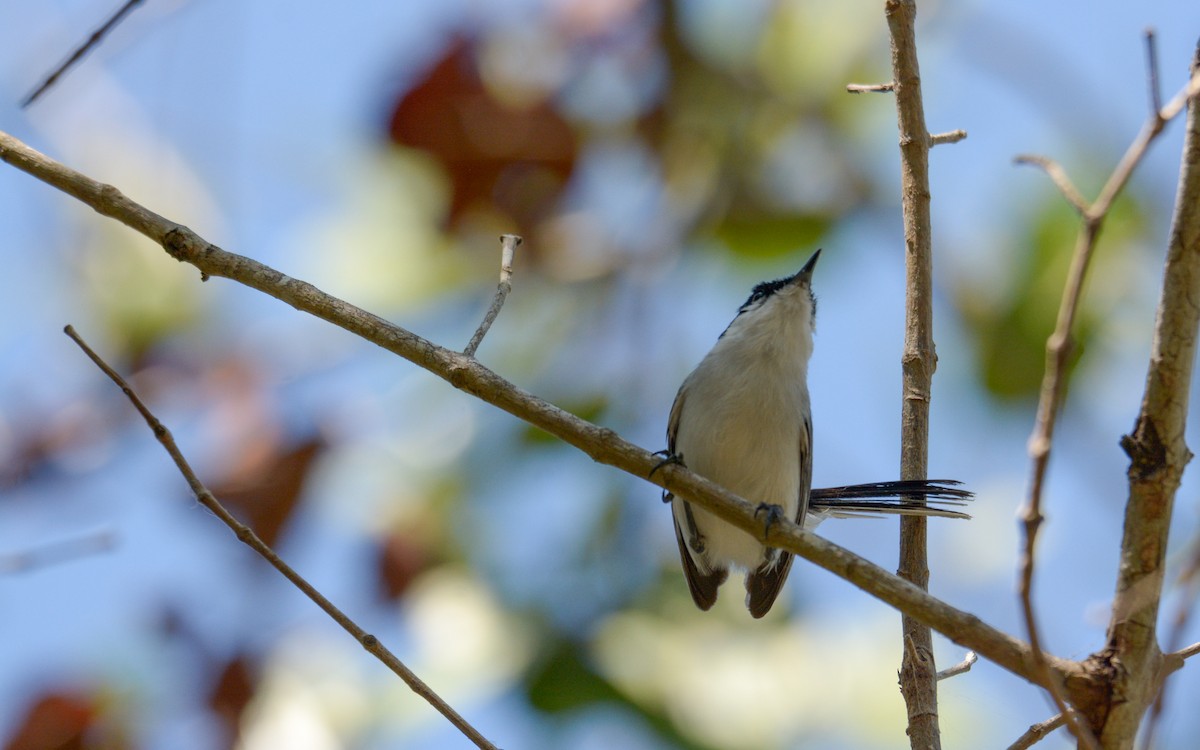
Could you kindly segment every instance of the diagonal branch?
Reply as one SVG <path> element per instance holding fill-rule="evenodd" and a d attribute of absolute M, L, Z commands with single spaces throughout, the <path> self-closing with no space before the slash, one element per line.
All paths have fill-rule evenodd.
<path fill-rule="evenodd" d="M 1066 723 L 1066 716 L 1060 713 L 1049 719 L 1033 725 L 1013 743 L 1006 750 L 1027 750 L 1039 742 L 1051 733 Z"/>
<path fill-rule="evenodd" d="M 461 390 L 475 396 L 555 436 L 598 461 L 644 479 L 662 461 L 654 454 L 625 440 L 611 430 L 587 422 L 520 389 L 473 359 L 435 344 L 400 327 L 249 258 L 222 250 L 183 226 L 170 221 L 129 199 L 114 187 L 100 183 L 41 154 L 0 131 L 0 159 L 65 192 L 107 216 L 113 217 L 162 245 L 171 257 L 195 266 L 203 277 L 227 277 L 340 327 L 431 372 Z M 787 521 L 773 525 L 767 543 L 794 553 L 848 581 L 869 594 L 938 630 L 951 640 L 1035 684 L 1043 682 L 1028 645 L 981 621 L 978 617 L 955 608 L 876 565 Z M 680 466 L 666 465 L 649 480 L 751 534 L 762 534 L 751 504 Z M 1091 683 L 1078 662 L 1050 657 L 1051 669 L 1061 678 Z"/>
<path fill-rule="evenodd" d="M 160 422 L 123 378 L 109 365 L 68 325 L 64 331 L 82 350 L 122 391 L 141 415 L 170 456 L 196 496 L 197 500 L 233 531 L 238 539 L 255 551 L 314 602 L 368 651 L 396 674 L 416 693 L 427 701 L 477 746 L 486 750 L 498 750 L 493 745 L 378 640 L 346 615 L 277 555 L 253 530 L 236 519 L 201 482 L 178 447 L 170 431 Z"/>
<path fill-rule="evenodd" d="M 20 103 L 22 108 L 28 107 L 57 82 L 60 77 L 76 64 L 89 52 L 93 49 L 133 10 L 144 0 L 128 0 L 125 4 L 120 8 L 62 63 L 33 91 Z"/>

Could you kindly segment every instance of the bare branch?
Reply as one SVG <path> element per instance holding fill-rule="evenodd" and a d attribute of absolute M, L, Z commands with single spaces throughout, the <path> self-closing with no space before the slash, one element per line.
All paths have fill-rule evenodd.
<path fill-rule="evenodd" d="M 0 132 L 0 159 L 80 200 L 105 216 L 113 217 L 162 245 L 171 257 L 194 266 L 205 276 L 227 277 L 340 327 L 431 372 L 464 391 L 548 432 L 600 462 L 644 479 L 661 461 L 656 455 L 626 441 L 612 431 L 591 424 L 520 389 L 471 358 L 439 346 L 404 329 L 249 258 L 224 251 L 183 226 L 162 217 L 126 197 L 117 188 L 99 183 L 33 150 L 10 135 Z M 785 520 L 773 525 L 767 541 L 771 546 L 790 551 L 850 582 L 867 593 L 938 630 L 955 643 L 972 650 L 1022 678 L 1041 685 L 1045 675 L 1035 668 L 1028 645 L 944 602 L 878 566 Z M 723 520 L 750 533 L 760 533 L 761 523 L 754 518 L 755 506 L 680 466 L 666 465 L 648 481 L 707 510 Z M 1049 657 L 1052 671 L 1085 687 L 1095 682 L 1078 662 Z"/>
<path fill-rule="evenodd" d="M 901 451 L 901 479 L 923 479 L 927 476 L 930 399 L 932 379 L 936 364 L 933 335 L 932 236 L 928 166 L 929 149 L 934 141 L 926 127 L 915 34 L 916 0 L 886 0 L 885 13 L 891 38 L 891 57 L 901 157 L 901 181 L 906 270 L 905 336 L 902 356 Z M 905 616 L 902 620 L 902 635 L 906 645 L 900 671 L 900 682 L 907 709 L 909 741 L 913 749 L 939 750 L 941 746 L 937 700 L 937 673 L 930 629 L 918 620 Z M 924 590 L 928 587 L 927 520 L 919 516 L 902 518 L 900 530 L 899 575 Z"/>
<path fill-rule="evenodd" d="M 266 560 L 357 640 L 362 646 L 396 674 L 416 693 L 427 701 L 477 746 L 486 750 L 497 750 L 494 746 L 393 654 L 373 635 L 369 634 L 333 604 L 285 562 L 247 526 L 236 519 L 200 481 L 178 447 L 170 431 L 158 420 L 126 381 L 94 351 L 86 343 L 69 324 L 64 331 L 83 351 L 125 394 L 171 457 L 200 503 L 229 527 L 239 539 Z"/>
<path fill-rule="evenodd" d="M 1044 170 L 1066 199 L 1081 215 L 1086 214 L 1088 207 L 1088 202 L 1075 187 L 1061 166 L 1056 162 L 1046 157 L 1028 154 L 1014 157 L 1014 163 L 1031 165 L 1039 167 Z"/>
<path fill-rule="evenodd" d="M 930 147 L 939 145 L 956 143 L 966 139 L 968 135 L 966 131 L 961 129 L 958 129 L 948 132 L 930 135 Z"/>
<path fill-rule="evenodd" d="M 464 351 L 467 356 L 474 357 L 475 352 L 497 317 L 511 289 L 511 281 L 513 258 L 516 246 L 521 245 L 522 239 L 519 235 L 505 234 L 500 237 L 502 252 L 500 279 L 496 293 L 491 304 L 482 321 Z"/>
<path fill-rule="evenodd" d="M 1143 400 L 1132 433 L 1122 438 L 1122 446 L 1130 458 L 1129 489 L 1113 605 L 1108 631 L 1108 649 L 1122 662 L 1122 674 L 1139 676 L 1116 686 L 1124 700 L 1114 704 L 1105 721 L 1104 736 L 1114 745 L 1132 743 L 1147 706 L 1156 698 L 1165 664 L 1158 642 L 1157 628 L 1165 573 L 1165 558 L 1174 501 L 1184 468 L 1192 456 L 1184 440 L 1200 316 L 1200 193 L 1200 97 L 1192 95 L 1188 109 L 1179 184 L 1170 233 Z M 1185 91 L 1196 92 L 1200 69 L 1200 48 L 1191 66 L 1191 82 Z M 1163 108 L 1168 115 L 1173 101 Z"/>
<path fill-rule="evenodd" d="M 941 681 L 970 671 L 971 667 L 977 662 L 978 658 L 977 654 L 973 651 L 968 651 L 962 661 L 944 670 L 939 671 L 936 676 L 937 680 Z"/>
<path fill-rule="evenodd" d="M 895 84 L 891 82 L 880 84 L 859 84 L 851 83 L 846 85 L 846 91 L 853 94 L 870 93 L 889 93 L 895 91 Z"/>
<path fill-rule="evenodd" d="M 1031 726 L 1025 733 L 1009 746 L 1008 750 L 1026 750 L 1046 737 L 1055 730 L 1064 725 L 1066 721 L 1065 715 L 1060 713 L 1050 719 Z"/>
<path fill-rule="evenodd" d="M 1200 641 L 1180 650 L 1168 655 L 1168 656 L 1184 660 L 1200 654 Z"/>
<path fill-rule="evenodd" d="M 45 79 L 40 85 L 21 102 L 21 107 L 26 108 L 57 82 L 60 77 L 64 74 L 102 41 L 104 37 L 116 27 L 135 7 L 141 4 L 143 0 L 129 0 L 120 8 L 80 46 Z"/>

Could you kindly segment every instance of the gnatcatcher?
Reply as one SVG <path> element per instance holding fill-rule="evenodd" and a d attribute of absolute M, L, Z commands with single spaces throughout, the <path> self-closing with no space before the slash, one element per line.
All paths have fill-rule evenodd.
<path fill-rule="evenodd" d="M 972 493 L 953 487 L 957 482 L 943 480 L 886 482 L 815 490 L 811 489 L 813 434 L 807 371 L 813 348 L 816 303 L 811 284 L 820 249 L 794 275 L 758 284 L 711 350 L 683 382 L 672 405 L 667 431 L 667 461 L 677 462 L 759 506 L 768 518 L 785 517 L 810 530 L 827 517 L 863 516 L 884 513 L 968 517 L 962 513 L 926 504 L 920 498 L 944 504 L 962 504 Z M 754 618 L 762 617 L 772 608 L 792 565 L 792 553 L 765 547 L 757 538 L 682 500 L 673 502 L 674 527 L 685 574 L 694 601 L 702 611 L 712 607 L 731 567 L 745 570 L 746 605 Z"/>

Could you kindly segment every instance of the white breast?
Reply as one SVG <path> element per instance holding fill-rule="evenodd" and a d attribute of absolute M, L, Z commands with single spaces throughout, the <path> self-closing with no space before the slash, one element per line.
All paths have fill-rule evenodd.
<path fill-rule="evenodd" d="M 788 519 L 796 518 L 801 488 L 800 453 L 810 451 L 803 427 L 803 415 L 809 411 L 806 378 L 808 352 L 782 352 L 760 341 L 730 342 L 727 338 L 720 341 L 684 383 L 686 400 L 680 413 L 675 450 L 689 468 L 754 503 L 778 504 Z M 696 524 L 705 541 L 704 557 L 714 565 L 730 565 L 754 570 L 764 559 L 764 548 L 754 537 L 721 521 L 702 509 L 692 508 Z M 685 529 L 681 500 L 675 504 L 674 511 Z"/>

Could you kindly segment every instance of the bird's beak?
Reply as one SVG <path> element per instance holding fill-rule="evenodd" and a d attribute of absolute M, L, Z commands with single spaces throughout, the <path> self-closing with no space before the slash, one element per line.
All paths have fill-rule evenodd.
<path fill-rule="evenodd" d="M 801 281 L 807 284 L 810 283 L 814 268 L 821 253 L 821 249 L 818 249 L 810 258 L 800 270 L 793 278 L 797 281 Z"/>

